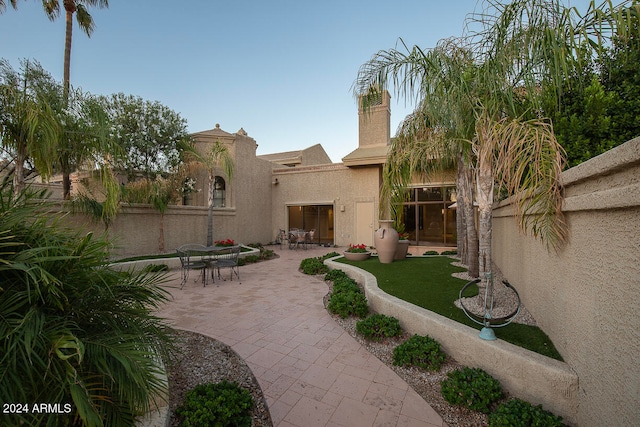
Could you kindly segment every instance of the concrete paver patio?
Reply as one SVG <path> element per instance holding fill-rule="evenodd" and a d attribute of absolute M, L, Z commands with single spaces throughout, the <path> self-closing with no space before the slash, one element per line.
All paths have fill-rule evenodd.
<path fill-rule="evenodd" d="M 333 249 L 313 247 L 308 250 L 290 250 L 275 248 L 280 258 L 240 267 L 241 284 L 236 280 L 219 281 L 206 287 L 190 278 L 183 290 L 179 289 L 179 272 L 174 273 L 175 279 L 170 283 L 173 300 L 158 313 L 170 320 L 176 327 L 204 334 L 221 341 L 230 346 L 245 360 L 256 377 L 264 393 L 274 425 L 282 427 L 345 426 L 445 426 L 440 416 L 392 370 L 371 354 L 336 323 L 324 308 L 322 299 L 328 290 L 326 284 L 316 278 L 299 273 L 298 267 L 302 259 L 326 254 Z"/>

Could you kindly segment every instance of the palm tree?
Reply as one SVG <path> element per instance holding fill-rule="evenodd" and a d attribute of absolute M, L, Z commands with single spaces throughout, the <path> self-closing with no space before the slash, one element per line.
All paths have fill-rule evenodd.
<path fill-rule="evenodd" d="M 195 162 L 203 167 L 207 170 L 208 180 L 208 205 L 207 246 L 213 246 L 213 215 L 215 182 L 215 178 L 220 168 L 230 181 L 234 171 L 234 160 L 227 146 L 216 140 L 211 147 L 206 150 L 204 154 L 197 151 L 193 146 L 186 144 L 182 144 L 181 147 L 185 156 L 186 163 Z"/>
<path fill-rule="evenodd" d="M 558 248 L 566 240 L 566 227 L 561 210 L 562 198 L 559 177 L 563 163 L 563 150 L 557 142 L 550 121 L 541 116 L 544 92 L 541 85 L 559 87 L 574 53 L 587 36 L 595 48 L 607 41 L 607 32 L 616 27 L 617 20 L 623 18 L 618 9 L 601 10 L 592 5 L 585 16 L 574 19 L 575 9 L 565 9 L 555 0 L 515 0 L 508 4 L 486 0 L 481 11 L 467 18 L 468 31 L 463 38 L 442 40 L 434 50 L 425 52 L 416 46 L 406 54 L 393 50 L 380 52 L 360 69 L 355 89 L 366 90 L 371 87 L 385 88 L 393 83 L 398 94 L 418 99 L 415 129 L 433 128 L 438 132 L 424 133 L 428 140 L 435 140 L 430 135 L 444 134 L 443 141 L 460 143 L 474 161 L 476 184 L 476 196 L 479 207 L 479 268 L 482 278 L 489 278 L 491 270 L 491 212 L 495 194 L 499 190 L 515 199 L 516 215 L 523 231 L 541 239 L 550 248 Z M 423 154 L 433 159 L 441 153 L 433 149 Z"/>
<path fill-rule="evenodd" d="M 94 32 L 95 26 L 92 16 L 88 12 L 87 6 L 103 8 L 108 8 L 108 0 L 62 0 L 62 4 L 65 11 L 66 30 L 65 35 L 64 68 L 63 82 L 65 93 L 68 93 L 70 86 L 70 64 L 73 26 L 73 15 L 76 14 L 76 20 L 81 30 L 83 30 L 88 37 Z M 50 20 L 53 21 L 57 19 L 60 13 L 60 0 L 42 0 L 44 10 Z M 15 0 L 11 0 L 15 7 Z"/>
<path fill-rule="evenodd" d="M 163 376 L 162 360 L 166 362 L 172 347 L 166 322 L 154 315 L 160 305 L 167 301 L 168 293 L 159 286 L 164 279 L 161 273 L 121 271 L 113 268 L 109 262 L 108 243 L 104 238 L 64 228 L 61 215 L 51 214 L 43 193 L 33 193 L 28 189 L 15 195 L 7 185 L 0 185 L 0 310 L 0 401 L 47 402 L 64 404 L 55 420 L 45 413 L 13 414 L 3 415 L 4 425 L 87 425 L 130 426 L 135 424 L 135 417 L 149 410 L 155 400 L 162 399 L 167 386 Z"/>
<path fill-rule="evenodd" d="M 469 142 L 475 133 L 469 102 L 464 102 L 473 83 L 472 64 L 469 52 L 461 47 L 456 39 L 444 39 L 433 49 L 426 52 L 416 46 L 410 49 L 402 42 L 403 51 L 396 49 L 378 52 L 372 59 L 361 67 L 354 88 L 356 92 L 367 91 L 375 96 L 376 88 L 385 87 L 392 81 L 398 94 L 412 98 L 417 97 L 419 105 L 400 125 L 383 172 L 382 204 L 387 203 L 391 194 L 397 195 L 403 193 L 397 189 L 407 186 L 414 175 L 430 176 L 434 173 L 457 168 L 456 173 L 458 250 L 462 260 L 469 268 L 469 275 L 478 276 L 478 244 L 473 209 L 472 178 L 471 165 L 473 160 Z M 429 93 L 428 99 L 420 99 L 421 92 Z M 366 96 L 362 99 L 366 109 L 370 97 Z M 461 102 L 450 102 L 453 97 Z"/>
<path fill-rule="evenodd" d="M 39 88 L 38 82 L 45 78 L 46 74 L 40 66 L 27 61 L 22 61 L 22 71 L 16 72 L 7 61 L 3 60 L 0 63 L 0 135 L 3 147 L 11 153 L 14 159 L 13 187 L 15 192 L 20 192 L 25 186 L 25 174 L 24 167 L 27 160 L 31 160 L 38 171 L 45 178 L 51 175 L 55 156 L 56 144 L 61 131 L 58 123 L 55 119 L 55 115 L 49 105 L 43 101 L 43 95 Z"/>
<path fill-rule="evenodd" d="M 4 11 L 6 8 L 6 4 L 5 0 L 0 0 L 0 13 L 4 12 Z M 17 0 L 9 0 L 9 4 L 15 9 L 17 9 Z"/>

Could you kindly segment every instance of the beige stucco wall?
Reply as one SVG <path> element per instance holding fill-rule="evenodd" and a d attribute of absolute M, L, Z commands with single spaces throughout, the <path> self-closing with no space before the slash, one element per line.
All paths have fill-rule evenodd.
<path fill-rule="evenodd" d="M 553 341 L 565 360 L 579 376 L 579 389 L 577 425 L 582 426 L 640 426 L 640 254 L 640 137 L 608 152 L 563 173 L 562 178 L 566 197 L 563 208 L 569 228 L 569 239 L 566 245 L 556 253 L 547 251 L 539 242 L 519 234 L 508 203 L 503 203 L 494 210 L 492 251 L 495 262 L 504 275 L 519 291 L 524 303 Z"/>
<path fill-rule="evenodd" d="M 356 203 L 362 201 L 372 202 L 374 206 L 374 211 L 377 216 L 380 171 L 378 167 L 358 168 L 349 168 L 341 164 L 323 166 L 294 168 L 286 168 L 274 170 L 273 177 L 279 183 L 272 185 L 273 226 L 272 233 L 274 237 L 280 228 L 287 229 L 288 221 L 287 207 L 293 205 L 332 204 L 334 208 L 334 243 L 339 246 L 348 246 L 355 237 L 355 213 Z"/>

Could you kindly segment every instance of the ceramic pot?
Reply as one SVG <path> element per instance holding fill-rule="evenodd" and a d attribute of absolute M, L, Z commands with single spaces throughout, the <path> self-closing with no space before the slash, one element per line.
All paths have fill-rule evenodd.
<path fill-rule="evenodd" d="M 371 256 L 371 252 L 345 252 L 347 251 L 343 252 L 344 256 L 347 260 L 360 261 L 366 260 L 367 259 Z"/>
<path fill-rule="evenodd" d="M 379 262 L 384 264 L 393 262 L 398 244 L 399 237 L 397 231 L 392 228 L 393 220 L 379 220 L 380 227 L 374 234 L 374 243 L 378 254 Z"/>
<path fill-rule="evenodd" d="M 409 240 L 404 240 L 404 239 L 398 241 L 398 245 L 395 253 L 394 260 L 400 260 L 406 258 L 408 252 Z"/>

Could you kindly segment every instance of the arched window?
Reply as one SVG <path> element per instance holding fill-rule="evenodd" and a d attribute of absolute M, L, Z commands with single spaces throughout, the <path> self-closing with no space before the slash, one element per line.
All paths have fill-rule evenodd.
<path fill-rule="evenodd" d="M 213 207 L 225 207 L 226 193 L 226 184 L 224 179 L 220 176 L 216 176 L 214 180 L 213 201 Z"/>

